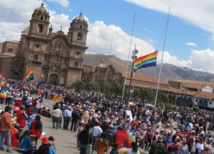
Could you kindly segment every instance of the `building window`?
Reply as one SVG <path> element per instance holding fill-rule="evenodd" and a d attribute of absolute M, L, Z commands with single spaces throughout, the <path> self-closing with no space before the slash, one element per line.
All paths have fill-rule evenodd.
<path fill-rule="evenodd" d="M 59 58 L 59 55 L 57 53 L 54 57 L 54 61 L 57 62 L 58 62 Z"/>
<path fill-rule="evenodd" d="M 80 53 L 78 50 L 76 53 L 77 56 L 81 54 Z"/>
<path fill-rule="evenodd" d="M 43 16 L 42 17 L 41 15 L 40 20 L 43 20 Z"/>
<path fill-rule="evenodd" d="M 82 40 L 82 33 L 78 33 L 78 38 L 76 39 L 81 40 Z"/>
<path fill-rule="evenodd" d="M 44 57 L 44 61 L 48 61 L 49 59 L 48 55 L 45 54 Z"/>
<path fill-rule="evenodd" d="M 39 24 L 38 27 L 38 33 L 42 33 L 43 29 L 43 25 L 41 24 Z"/>
<path fill-rule="evenodd" d="M 12 53 L 13 51 L 13 49 L 12 48 L 8 48 L 8 53 Z"/>
<path fill-rule="evenodd" d="M 74 67 L 78 67 L 78 62 L 75 62 L 74 65 Z"/>
<path fill-rule="evenodd" d="M 34 55 L 33 59 L 34 61 L 38 61 L 38 55 Z"/>

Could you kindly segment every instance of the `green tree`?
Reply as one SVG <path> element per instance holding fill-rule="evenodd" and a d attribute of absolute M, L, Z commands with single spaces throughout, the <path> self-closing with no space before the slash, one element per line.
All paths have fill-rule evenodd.
<path fill-rule="evenodd" d="M 73 83 L 72 82 L 72 87 L 76 88 L 77 89 L 84 89 L 85 83 L 82 81 L 77 81 Z"/>
<path fill-rule="evenodd" d="M 90 82 L 85 84 L 85 89 L 89 91 L 95 91 L 99 90 L 98 84 L 94 82 Z"/>

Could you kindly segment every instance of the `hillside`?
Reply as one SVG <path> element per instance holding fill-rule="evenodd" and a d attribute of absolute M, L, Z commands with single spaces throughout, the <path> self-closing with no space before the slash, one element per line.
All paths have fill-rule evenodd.
<path fill-rule="evenodd" d="M 161 80 L 167 82 L 168 80 L 183 79 L 197 80 L 210 82 L 214 82 L 214 74 L 208 73 L 209 72 L 196 71 L 189 68 L 184 67 L 180 67 L 170 64 L 163 64 L 161 78 Z M 84 60 L 84 64 L 87 65 L 96 67 L 99 64 L 104 60 L 104 63 L 108 65 L 111 64 L 120 72 L 125 72 L 126 68 L 126 62 L 123 60 L 119 58 L 112 55 L 108 56 L 110 55 L 92 54 L 85 54 Z M 138 70 L 139 72 L 158 78 L 160 67 L 161 66 L 158 66 L 154 67 L 145 68 Z"/>

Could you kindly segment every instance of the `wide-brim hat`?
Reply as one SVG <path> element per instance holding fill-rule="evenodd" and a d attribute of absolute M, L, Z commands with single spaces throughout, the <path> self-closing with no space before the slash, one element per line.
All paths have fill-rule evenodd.
<path fill-rule="evenodd" d="M 99 116 L 96 114 L 94 114 L 93 117 L 97 118 Z"/>
<path fill-rule="evenodd" d="M 108 117 L 105 121 L 106 123 L 107 121 L 107 123 L 111 121 Z"/>
<path fill-rule="evenodd" d="M 159 136 L 158 139 L 158 141 L 163 142 L 164 140 L 165 139 L 161 136 Z"/>
<path fill-rule="evenodd" d="M 43 137 L 40 139 L 41 143 L 45 144 L 49 144 L 48 138 L 47 137 Z"/>

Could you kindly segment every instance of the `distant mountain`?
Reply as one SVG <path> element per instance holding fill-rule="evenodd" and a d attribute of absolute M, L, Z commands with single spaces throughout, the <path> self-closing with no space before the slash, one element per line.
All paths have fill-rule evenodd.
<path fill-rule="evenodd" d="M 192 69 L 185 67 L 180 67 L 170 64 L 163 64 L 161 76 L 161 81 L 165 81 L 166 82 L 169 80 L 184 79 L 197 80 L 201 81 L 214 82 L 214 74 L 206 72 L 192 70 Z M 118 72 L 125 72 L 126 70 L 126 61 L 112 55 L 92 54 L 85 54 L 84 59 L 84 64 L 87 65 L 95 67 L 99 65 L 98 64 L 102 63 L 102 59 L 104 61 L 103 63 L 107 65 L 112 64 Z M 159 66 L 145 68 L 138 70 L 139 72 L 158 78 L 160 67 L 160 65 L 157 65 Z M 131 61 L 130 64 L 128 65 L 131 65 Z"/>

